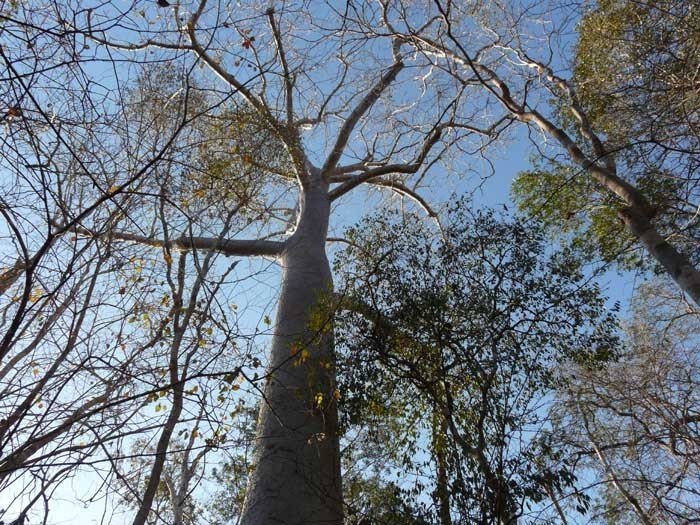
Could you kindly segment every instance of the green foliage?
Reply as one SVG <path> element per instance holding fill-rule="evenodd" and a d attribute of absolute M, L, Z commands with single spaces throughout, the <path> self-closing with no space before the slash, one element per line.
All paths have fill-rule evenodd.
<path fill-rule="evenodd" d="M 578 85 L 578 92 L 594 124 L 607 135 L 612 144 L 624 145 L 637 138 L 654 133 L 658 141 L 672 140 L 692 125 L 692 114 L 700 105 L 700 92 L 697 85 L 696 72 L 700 62 L 700 16 L 692 2 L 672 0 L 636 1 L 626 0 L 599 0 L 581 21 L 574 74 Z M 652 129 L 643 129 L 652 119 L 656 120 Z"/>
<path fill-rule="evenodd" d="M 606 149 L 616 162 L 617 175 L 637 188 L 654 210 L 655 226 L 662 235 L 673 236 L 674 244 L 698 263 L 698 241 L 700 237 L 696 217 L 700 143 L 697 132 L 700 121 L 700 86 L 697 82 L 697 71 L 700 66 L 700 17 L 693 3 L 680 0 L 641 1 L 631 0 L 600 0 L 593 3 L 580 22 L 572 80 L 578 100 L 595 133 L 603 140 Z M 542 220 L 565 242 L 570 242 L 586 258 L 618 263 L 622 269 L 648 269 L 645 255 L 623 226 L 617 214 L 625 204 L 592 181 L 584 169 L 547 159 L 530 171 L 520 174 L 513 185 L 513 195 L 523 213 Z M 560 123 L 591 157 L 596 157 L 580 132 L 571 110 L 568 95 L 561 93 L 554 103 Z"/>
<path fill-rule="evenodd" d="M 619 200 L 596 185 L 587 174 L 579 168 L 550 161 L 535 170 L 520 172 L 513 184 L 511 194 L 520 211 L 529 217 L 534 217 L 545 225 L 552 236 L 567 244 L 587 260 L 599 259 L 607 263 L 616 263 L 623 269 L 647 269 L 649 264 L 642 249 L 625 227 L 617 213 L 624 207 Z M 657 223 L 663 231 L 674 229 L 671 205 L 680 198 L 681 190 L 678 182 L 669 174 L 644 172 L 633 181 L 637 188 L 643 193 L 658 216 Z"/>
<path fill-rule="evenodd" d="M 351 479 L 346 485 L 344 492 L 345 501 L 347 508 L 346 525 L 430 525 L 429 514 L 423 509 L 418 508 L 410 503 L 411 497 L 406 490 L 392 482 L 386 482 L 376 476 L 368 479 L 360 478 Z"/>
<path fill-rule="evenodd" d="M 351 248 L 338 259 L 337 270 L 342 278 L 348 303 L 359 305 L 338 315 L 337 341 L 342 351 L 339 361 L 342 427 L 353 436 L 358 426 L 376 424 L 376 437 L 401 472 L 420 472 L 430 480 L 422 489 L 436 483 L 437 456 L 446 472 L 451 513 L 468 523 L 519 515 L 546 498 L 549 486 L 569 487 L 575 481 L 570 465 L 548 444 L 543 428 L 547 417 L 545 398 L 567 376 L 561 373 L 573 362 L 596 368 L 614 357 L 617 343 L 615 318 L 606 311 L 598 288 L 584 282 L 578 261 L 570 252 L 547 255 L 542 227 L 505 219 L 490 211 L 472 212 L 465 201 L 454 202 L 441 238 L 413 217 L 388 213 L 373 217 L 348 233 Z M 424 453 L 429 459 L 421 463 L 415 450 L 427 442 L 433 443 Z M 436 500 L 435 507 L 446 504 Z"/>
<path fill-rule="evenodd" d="M 618 262 L 621 267 L 629 269 L 643 267 L 644 263 L 643 255 L 617 215 L 620 205 L 615 199 L 595 186 L 587 175 L 576 168 L 564 165 L 551 163 L 549 170 L 543 169 L 519 173 L 512 187 L 512 197 L 521 212 L 526 216 L 535 218 L 544 224 L 552 236 L 567 244 L 586 260 L 600 259 L 606 262 Z"/>

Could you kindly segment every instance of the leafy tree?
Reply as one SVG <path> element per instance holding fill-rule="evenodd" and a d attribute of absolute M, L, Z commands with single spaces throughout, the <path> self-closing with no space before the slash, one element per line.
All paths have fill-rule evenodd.
<path fill-rule="evenodd" d="M 652 68 L 626 75 L 625 62 L 618 59 L 620 48 L 604 45 L 595 59 L 587 54 L 601 39 L 586 33 L 587 27 L 608 16 L 606 9 L 582 20 L 583 38 L 579 60 L 574 60 L 567 42 L 572 20 L 578 20 L 575 6 L 554 3 L 539 10 L 540 17 L 534 16 L 527 7 L 486 4 L 459 4 L 434 0 L 421 16 L 414 11 L 400 11 L 400 21 L 391 25 L 396 34 L 413 43 L 440 69 L 449 72 L 460 86 L 481 86 L 495 104 L 491 111 L 503 114 L 502 121 L 522 123 L 533 131 L 538 156 L 557 160 L 552 176 L 544 177 L 537 171 L 525 175 L 523 192 L 531 197 L 524 202 L 530 212 L 538 213 L 541 207 L 550 207 L 549 199 L 554 196 L 554 219 L 566 220 L 571 212 L 569 198 L 559 199 L 555 196 L 563 188 L 567 197 L 574 190 L 584 206 L 574 205 L 577 211 L 589 209 L 590 205 L 602 204 L 608 211 L 591 217 L 593 239 L 597 240 L 616 233 L 618 229 L 609 227 L 610 217 L 622 222 L 627 233 L 696 303 L 700 305 L 700 275 L 693 257 L 689 257 L 684 236 L 695 226 L 696 194 L 696 116 L 688 116 L 684 121 L 685 137 L 676 142 L 665 139 L 673 128 L 673 117 L 661 119 L 670 123 L 663 134 L 652 128 L 651 150 L 667 162 L 638 162 L 617 154 L 622 145 L 607 141 L 605 123 L 590 105 L 590 96 L 598 96 L 594 89 L 583 102 L 579 90 L 580 85 L 612 78 L 610 92 L 620 99 L 629 100 L 623 88 L 626 79 L 651 78 Z M 644 31 L 652 33 L 686 18 L 684 34 L 692 35 L 690 44 L 676 45 L 681 39 L 662 37 L 649 44 L 649 39 L 642 40 L 653 65 L 661 55 L 667 72 L 685 68 L 692 73 L 696 54 L 691 55 L 697 18 L 694 5 L 678 0 L 660 5 L 635 2 L 611 2 L 613 6 L 641 4 L 639 12 L 649 11 L 652 15 L 628 19 L 613 12 L 619 23 L 651 23 L 656 25 Z M 608 55 L 608 70 L 621 73 L 592 79 L 585 76 L 568 79 L 563 66 L 578 63 L 578 75 L 598 72 L 590 62 L 605 61 L 605 49 L 614 49 Z M 680 181 L 668 176 L 678 155 L 685 156 L 685 164 L 693 167 L 690 173 L 682 172 Z M 611 118 L 619 123 L 618 129 L 647 129 L 643 115 L 630 126 L 623 115 L 613 112 Z M 662 105 L 645 113 L 651 118 L 665 109 Z M 592 202 L 588 194 L 576 188 L 596 188 Z M 681 89 L 694 90 L 696 85 L 683 80 Z M 537 140 L 541 135 L 558 146 L 554 151 L 547 142 Z M 565 200 L 569 209 L 559 210 L 556 201 Z M 647 140 L 632 133 L 627 138 L 632 141 Z M 697 96 L 689 95 L 688 104 L 694 108 Z M 603 245 L 603 255 L 611 257 L 609 246 Z M 615 30 L 603 40 L 614 42 Z M 675 60 L 681 62 L 680 68 L 666 64 Z M 671 14 L 665 15 L 665 5 L 672 5 Z M 655 22 L 665 16 L 671 20 L 661 24 Z M 475 26 L 487 28 L 484 32 L 475 31 Z M 688 105 L 679 112 L 686 116 Z M 573 189 L 567 186 L 575 179 Z M 635 101 L 626 105 L 635 108 Z M 559 164 L 568 168 L 559 171 Z M 627 27 L 620 32 L 628 35 Z"/>
<path fill-rule="evenodd" d="M 616 346 L 615 321 L 605 309 L 598 288 L 584 280 L 577 261 L 565 253 L 546 255 L 544 235 L 539 226 L 501 219 L 493 212 L 471 212 L 465 201 L 456 202 L 439 238 L 410 216 L 385 215 L 373 217 L 349 235 L 350 246 L 337 267 L 346 285 L 343 302 L 349 305 L 348 312 L 340 315 L 338 340 L 342 347 L 341 371 L 343 428 L 352 433 L 355 423 L 374 431 L 376 446 L 390 452 L 399 472 L 418 472 L 432 481 L 435 510 L 442 522 L 513 523 L 548 497 L 551 487 L 568 488 L 575 480 L 572 466 L 553 445 L 547 426 L 551 404 L 546 400 L 566 377 L 562 372 L 574 362 L 597 368 L 614 356 Z M 426 473 L 414 449 L 422 449 L 429 459 Z"/>
<path fill-rule="evenodd" d="M 345 522 L 349 525 L 367 525 L 371 524 L 384 525 L 428 525 L 430 522 L 428 513 L 410 503 L 412 498 L 397 484 L 375 477 L 371 478 L 360 478 L 350 479 L 347 487 L 345 496 L 348 507 L 348 516 Z"/>
<path fill-rule="evenodd" d="M 674 237 L 674 242 L 690 255 L 692 262 L 696 265 L 697 237 L 694 203 L 697 199 L 698 149 L 697 129 L 700 98 L 695 76 L 700 38 L 697 9 L 688 2 L 671 1 L 651 2 L 605 0 L 594 3 L 578 24 L 578 39 L 571 82 L 581 109 L 586 115 L 590 125 L 603 138 L 606 154 L 615 158 L 618 167 L 649 201 L 659 231 Z M 578 176 L 578 169 L 557 161 L 547 161 L 539 169 L 520 174 L 513 188 L 523 210 L 543 218 L 561 233 L 576 232 L 578 243 L 593 255 L 600 254 L 605 260 L 621 262 L 626 267 L 640 267 L 642 255 L 633 243 L 633 238 L 618 219 L 621 204 L 593 182 Z M 570 106 L 563 101 L 559 105 L 560 117 L 566 127 L 576 133 L 576 120 Z"/>

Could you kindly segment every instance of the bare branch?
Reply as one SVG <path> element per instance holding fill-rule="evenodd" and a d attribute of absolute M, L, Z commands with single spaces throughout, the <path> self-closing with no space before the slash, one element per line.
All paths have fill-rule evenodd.
<path fill-rule="evenodd" d="M 360 119 L 374 104 L 379 98 L 384 90 L 395 80 L 399 73 L 404 67 L 404 62 L 396 62 L 390 68 L 381 78 L 371 90 L 360 102 L 350 114 L 342 125 L 335 143 L 321 170 L 324 177 L 328 178 L 337 165 L 351 135 Z"/>
<path fill-rule="evenodd" d="M 350 176 L 339 174 L 332 176 L 331 181 L 342 182 L 342 184 L 329 192 L 329 197 L 331 201 L 335 200 L 358 186 L 375 178 L 394 173 L 410 174 L 415 173 L 419 170 L 433 147 L 439 140 L 441 136 L 442 130 L 445 126 L 436 126 L 428 136 L 418 156 L 414 162 L 409 164 L 389 164 L 365 170 L 364 173 L 354 176 Z"/>
<path fill-rule="evenodd" d="M 174 239 L 166 240 L 123 232 L 110 232 L 108 235 L 115 240 L 135 243 L 169 250 L 182 251 L 194 250 L 208 252 L 218 252 L 227 256 L 257 256 L 277 258 L 281 255 L 285 247 L 285 242 L 255 239 L 251 240 L 239 240 L 221 239 L 214 237 L 184 236 Z M 86 236 L 100 235 L 78 227 L 75 232 Z"/>

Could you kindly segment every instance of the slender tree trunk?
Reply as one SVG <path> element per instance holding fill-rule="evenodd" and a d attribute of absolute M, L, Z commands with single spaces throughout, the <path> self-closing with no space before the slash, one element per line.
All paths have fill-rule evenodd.
<path fill-rule="evenodd" d="M 660 263 L 682 290 L 686 292 L 695 303 L 700 306 L 700 272 L 693 266 L 685 255 L 678 251 L 661 236 L 647 216 L 631 207 L 620 212 L 620 216 L 630 231 L 656 260 Z"/>
<path fill-rule="evenodd" d="M 445 436 L 448 430 L 446 420 L 441 412 L 435 411 L 433 414 L 432 429 L 433 435 L 433 451 L 435 458 L 437 475 L 436 484 L 436 495 L 440 525 L 452 525 L 450 510 L 450 503 L 449 482 L 447 474 L 448 468 L 447 464 Z"/>
<path fill-rule="evenodd" d="M 330 208 L 326 185 L 318 176 L 303 190 L 300 218 L 296 232 L 288 241 L 282 256 L 283 276 L 266 386 L 258 420 L 256 448 L 242 515 L 243 525 L 302 524 L 340 525 L 342 520 L 341 483 L 334 380 L 334 363 L 331 326 L 322 320 L 330 318 L 324 307 L 332 293 L 332 279 L 325 248 Z"/>

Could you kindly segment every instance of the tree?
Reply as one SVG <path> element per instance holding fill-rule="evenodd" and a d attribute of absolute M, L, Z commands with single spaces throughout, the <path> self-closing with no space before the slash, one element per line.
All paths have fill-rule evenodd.
<path fill-rule="evenodd" d="M 697 51 L 700 34 L 695 7 L 685 2 L 645 2 L 601 1 L 587 11 L 579 23 L 571 83 L 591 124 L 605 140 L 605 146 L 620 167 L 647 198 L 654 210 L 657 227 L 687 252 L 695 264 L 697 237 L 694 220 L 697 179 L 697 113 L 700 102 L 693 76 L 697 66 Z M 565 232 L 576 232 L 580 242 L 590 251 L 600 253 L 607 261 L 622 261 L 626 267 L 639 267 L 641 262 L 638 249 L 631 251 L 635 242 L 615 215 L 615 202 L 595 185 L 576 176 L 576 170 L 560 162 L 547 161 L 541 169 L 521 174 L 515 188 L 525 209 L 546 219 L 554 227 Z M 559 117 L 565 127 L 573 126 L 572 113 L 563 106 Z"/>
<path fill-rule="evenodd" d="M 548 199 L 563 187 L 567 197 L 571 193 L 567 187 L 569 176 L 581 188 L 595 187 L 604 198 L 599 200 L 635 240 L 648 254 L 696 303 L 700 305 L 700 273 L 675 239 L 687 226 L 666 231 L 665 227 L 679 213 L 694 220 L 696 179 L 692 173 L 684 173 L 680 182 L 668 179 L 644 185 L 646 164 L 618 155 L 618 150 L 634 151 L 636 140 L 650 140 L 652 150 L 657 150 L 671 165 L 675 156 L 685 157 L 691 167 L 697 153 L 695 116 L 687 108 L 696 108 L 695 85 L 685 76 L 678 88 L 689 94 L 681 110 L 661 117 L 662 132 L 653 131 L 651 139 L 639 135 L 639 129 L 645 129 L 644 122 L 658 113 L 655 109 L 635 116 L 635 126 L 627 126 L 625 119 L 616 129 L 629 128 L 628 143 L 616 143 L 619 134 L 608 141 L 606 121 L 620 122 L 624 116 L 617 107 L 635 108 L 638 93 L 616 92 L 617 87 L 624 89 L 626 80 L 638 78 L 637 71 L 612 75 L 620 83 L 609 90 L 622 104 L 613 105 L 613 113 L 602 118 L 599 109 L 608 107 L 597 91 L 584 88 L 584 102 L 577 88 L 598 82 L 609 75 L 596 76 L 597 59 L 606 63 L 606 49 L 608 70 L 620 71 L 618 52 L 627 45 L 597 47 L 598 38 L 589 34 L 586 28 L 608 18 L 608 12 L 603 6 L 598 14 L 590 15 L 582 21 L 583 34 L 577 64 L 579 77 L 569 81 L 561 69 L 575 62 L 565 45 L 560 45 L 574 15 L 568 5 L 562 8 L 545 6 L 535 15 L 531 9 L 453 3 L 435 0 L 424 13 L 397 10 L 400 17 L 392 26 L 394 36 L 412 43 L 434 63 L 436 69 L 448 71 L 462 87 L 481 85 L 508 121 L 522 123 L 560 146 L 560 160 L 573 168 L 557 177 L 555 185 L 546 179 L 540 184 L 541 172 L 531 174 L 531 189 L 525 189 L 534 199 L 526 206 L 532 211 L 548 205 Z M 669 12 L 663 6 L 634 2 L 605 2 L 601 5 L 625 6 L 641 14 L 632 21 L 648 25 L 642 30 L 655 35 L 659 28 L 673 26 L 675 20 L 682 20 L 685 33 L 692 35 L 689 43 L 677 46 L 684 39 L 664 38 L 642 41 L 652 65 L 662 61 L 666 71 L 694 71 L 696 6 L 677 1 L 662 3 L 673 7 Z M 674 113 L 683 119 L 681 139 L 673 135 Z M 624 26 L 628 18 L 615 13 L 611 16 Z M 598 112 L 591 105 L 591 96 L 599 101 Z M 648 70 L 639 72 L 645 80 L 653 77 Z M 653 97 L 654 86 L 645 86 L 645 93 Z M 667 103 L 655 106 L 661 112 L 667 111 Z M 660 200 L 647 186 L 662 192 Z M 654 163 L 654 169 L 663 174 L 664 167 Z M 588 198 L 579 188 L 577 195 Z M 626 27 L 618 31 L 628 35 Z M 626 160 L 635 162 L 631 169 Z M 554 98 L 554 108 L 547 103 Z"/>
<path fill-rule="evenodd" d="M 77 1 L 42 10 L 42 2 L 19 6 L 4 18 L 14 31 L 3 31 L 8 46 L 3 56 L 17 90 L 23 90 L 7 116 L 36 115 L 63 147 L 67 141 L 52 122 L 45 99 L 35 94 L 54 86 L 61 72 L 79 70 L 79 79 L 68 85 L 87 98 L 95 114 L 101 106 L 125 117 L 85 127 L 87 137 L 110 133 L 124 142 L 105 140 L 114 156 L 109 167 L 100 158 L 102 143 L 86 141 L 92 163 L 86 166 L 81 151 L 69 150 L 69 157 L 81 170 L 76 182 L 97 194 L 90 208 L 51 201 L 46 215 L 56 238 L 70 237 L 131 247 L 160 268 L 166 284 L 150 287 L 136 277 L 137 289 L 161 297 L 159 325 L 141 305 L 154 303 L 125 297 L 143 335 L 155 325 L 169 331 L 159 359 L 168 382 L 153 381 L 152 395 L 165 391 L 170 403 L 154 434 L 154 460 L 134 524 L 146 523 L 165 468 L 165 455 L 189 407 L 187 380 L 212 373 L 232 382 L 242 378 L 262 395 L 255 460 L 251 469 L 242 520 L 247 523 L 341 523 L 342 510 L 331 315 L 322 308 L 332 297 L 332 280 L 325 247 L 332 202 L 371 183 L 415 201 L 435 215 L 416 191 L 428 167 L 435 165 L 447 144 L 476 138 L 480 147 L 494 129 L 489 122 L 484 131 L 451 111 L 463 93 L 444 95 L 438 86 L 426 86 L 416 72 L 428 73 L 430 64 L 402 41 L 382 34 L 388 21 L 381 5 L 343 14 L 328 8 L 315 15 L 291 5 L 276 10 L 258 5 L 212 6 L 204 0 L 193 6 L 114 4 L 87 5 Z M 229 272 L 219 266 L 220 256 L 276 258 L 283 270 L 267 372 L 247 375 L 240 362 L 226 373 L 218 356 L 199 360 L 200 347 L 222 352 L 234 335 L 223 329 L 231 321 L 220 311 L 221 322 L 211 318 Z M 149 79 L 174 90 L 144 95 L 141 105 L 131 103 L 120 88 L 123 81 L 133 79 L 134 64 L 167 60 L 177 82 L 165 75 Z M 251 142 L 253 124 L 285 149 L 277 160 L 233 149 L 225 134 Z M 243 126 L 228 103 L 234 95 L 240 100 L 234 112 L 251 116 Z M 113 211 L 111 219 L 89 220 L 92 211 Z M 230 198 L 207 199 L 223 189 L 234 189 Z M 57 52 L 67 60 L 43 70 Z M 29 276 L 27 255 L 19 267 Z M 162 334 L 157 329 L 153 341 L 158 349 Z M 307 42 L 314 41 L 314 54 L 307 54 Z M 79 85 L 97 86 L 89 93 Z M 254 177 L 242 164 L 256 168 Z M 101 67 L 102 63 L 113 64 L 110 72 Z M 218 78 L 207 78 L 198 66 Z M 23 53 L 30 43 L 31 60 Z M 291 219 L 279 214 L 293 210 Z M 35 84 L 24 84 L 27 74 Z"/>
<path fill-rule="evenodd" d="M 669 283 L 657 282 L 640 291 L 635 302 L 634 316 L 626 330 L 626 338 L 619 360 L 605 368 L 577 367 L 561 395 L 554 420 L 557 439 L 582 466 L 590 470 L 586 476 L 594 484 L 601 484 L 591 512 L 598 522 L 685 523 L 697 516 L 700 505 L 700 472 L 698 462 L 700 415 L 697 410 L 699 367 L 697 351 L 697 310 L 685 306 L 669 288 Z"/>
<path fill-rule="evenodd" d="M 8 75 L 3 86 L 12 105 L 3 124 L 3 248 L 1 369 L 2 407 L 0 477 L 3 495 L 11 499 L 4 515 L 20 523 L 40 504 L 48 514 L 52 496 L 62 483 L 88 471 L 99 480 L 84 499 L 104 498 L 104 488 L 120 478 L 122 464 L 133 455 L 148 455 L 148 483 L 127 494 L 143 518 L 147 520 L 165 470 L 165 457 L 178 434 L 194 438 L 195 453 L 220 446 L 233 398 L 248 370 L 260 366 L 257 351 L 242 336 L 233 299 L 235 288 L 227 281 L 237 267 L 210 250 L 175 252 L 162 242 L 149 245 L 137 242 L 157 231 L 162 239 L 181 229 L 192 239 L 202 232 L 221 239 L 249 223 L 238 212 L 244 202 L 252 209 L 260 203 L 254 168 L 228 159 L 225 168 L 236 169 L 238 180 L 222 191 L 220 179 L 226 172 L 216 157 L 233 146 L 226 127 L 255 127 L 229 104 L 219 122 L 200 118 L 211 109 L 202 90 L 186 83 L 186 70 L 149 68 L 148 74 L 116 79 L 106 95 L 92 79 L 96 73 L 75 57 L 90 48 L 69 39 L 64 17 L 56 20 L 33 4 L 20 6 L 4 18 L 2 56 Z M 236 142 L 243 152 L 254 146 L 262 158 L 268 146 L 263 133 L 254 140 Z M 206 425 L 200 425 L 198 435 L 190 425 L 201 418 L 200 407 L 207 406 Z M 117 237 L 125 223 L 143 235 Z M 137 441 L 153 445 L 142 452 L 132 449 Z M 213 150 L 202 152 L 206 138 Z"/>
<path fill-rule="evenodd" d="M 415 488 L 423 495 L 427 486 L 433 489 L 434 520 L 443 523 L 514 523 L 550 498 L 552 486 L 562 490 L 575 484 L 574 462 L 567 462 L 547 429 L 552 406 L 547 400 L 567 378 L 564 371 L 575 363 L 595 369 L 603 366 L 616 355 L 615 321 L 604 307 L 598 288 L 585 280 L 575 259 L 564 253 L 547 255 L 542 228 L 500 218 L 493 211 L 471 212 L 469 203 L 454 199 L 439 238 L 412 217 L 388 214 L 374 216 L 349 234 L 350 247 L 336 266 L 345 283 L 346 313 L 338 314 L 343 425 L 355 441 L 358 432 L 391 459 L 404 474 L 415 472 L 422 486 Z M 586 499 L 580 500 L 579 511 L 585 512 Z M 423 453 L 430 459 L 422 465 Z"/>

